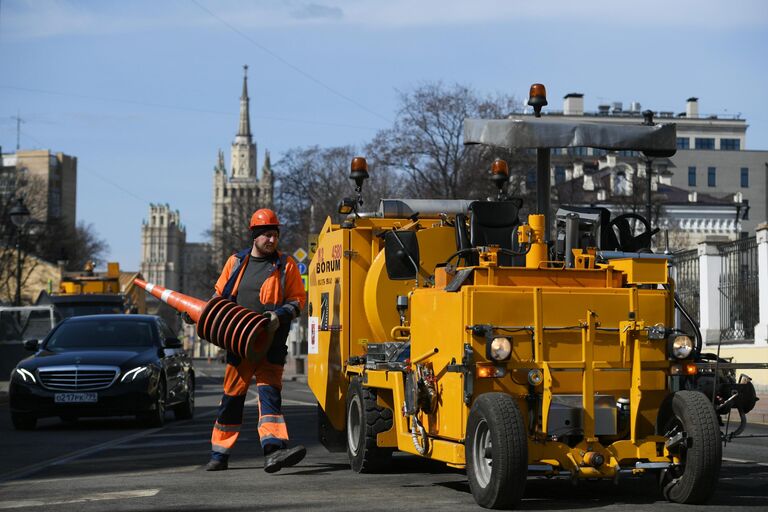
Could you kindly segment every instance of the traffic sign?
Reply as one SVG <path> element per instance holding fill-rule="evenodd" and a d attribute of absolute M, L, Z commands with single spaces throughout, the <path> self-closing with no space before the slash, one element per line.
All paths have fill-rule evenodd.
<path fill-rule="evenodd" d="M 308 254 L 307 253 L 303 248 L 298 248 L 295 252 L 294 250 L 293 256 L 296 260 L 298 262 L 303 262 L 306 258 Z M 301 272 L 304 273 L 306 272 Z"/>
<path fill-rule="evenodd" d="M 301 275 L 306 274 L 307 274 L 307 265 L 304 263 L 300 263 L 302 262 L 298 263 L 298 269 Z"/>
<path fill-rule="evenodd" d="M 301 278 L 304 286 L 305 292 L 308 292 L 308 276 L 306 275 L 301 275 Z"/>

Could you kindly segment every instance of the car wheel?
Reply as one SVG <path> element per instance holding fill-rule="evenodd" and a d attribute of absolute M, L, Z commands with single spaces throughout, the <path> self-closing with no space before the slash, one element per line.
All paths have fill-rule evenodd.
<path fill-rule="evenodd" d="M 141 418 L 147 427 L 159 427 L 163 426 L 165 422 L 166 404 L 166 387 L 164 379 L 161 378 L 158 383 L 157 390 L 157 395 L 155 399 L 155 405 L 154 409 L 144 414 Z"/>
<path fill-rule="evenodd" d="M 190 375 L 187 390 L 187 396 L 185 401 L 174 407 L 174 417 L 179 420 L 186 419 L 190 419 L 194 416 L 195 400 L 195 383 L 194 376 Z"/>
<path fill-rule="evenodd" d="M 13 413 L 12 411 L 11 416 L 12 424 L 16 430 L 34 430 L 36 425 L 37 418 L 33 414 L 17 413 Z"/>
<path fill-rule="evenodd" d="M 527 434 L 522 415 L 516 402 L 511 396 L 501 393 L 484 393 L 476 399 L 470 411 L 467 426 L 467 439 L 465 445 L 466 469 L 472 494 L 478 504 L 486 508 L 513 508 L 522 498 L 526 484 L 528 457 Z"/>

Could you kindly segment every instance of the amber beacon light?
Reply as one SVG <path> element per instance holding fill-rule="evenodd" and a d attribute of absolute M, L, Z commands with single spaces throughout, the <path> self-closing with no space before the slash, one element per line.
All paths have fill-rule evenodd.
<path fill-rule="evenodd" d="M 528 105 L 533 107 L 535 117 L 541 117 L 541 109 L 548 104 L 546 97 L 546 89 L 544 85 L 539 83 L 531 84 L 529 95 Z"/>
<path fill-rule="evenodd" d="M 180 312 L 188 314 L 197 327 L 197 335 L 207 341 L 253 362 L 258 362 L 264 357 L 271 344 L 272 337 L 265 328 L 269 322 L 268 318 L 222 297 L 216 297 L 207 302 L 139 279 L 134 279 L 135 284 Z"/>

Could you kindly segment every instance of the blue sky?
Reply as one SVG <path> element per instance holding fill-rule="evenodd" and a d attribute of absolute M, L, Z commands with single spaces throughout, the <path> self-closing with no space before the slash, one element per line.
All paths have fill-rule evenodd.
<path fill-rule="evenodd" d="M 150 202 L 166 203 L 180 211 L 189 241 L 200 241 L 211 220 L 211 183 L 218 148 L 223 149 L 229 162 L 229 148 L 236 131 L 243 63 L 249 66 L 252 129 L 262 164 L 264 148 L 270 150 L 274 164 L 285 150 L 297 146 L 363 144 L 393 119 L 398 93 L 428 81 L 468 84 L 481 94 L 509 93 L 524 101 L 531 82 L 546 83 L 551 109 L 562 109 L 562 97 L 571 91 L 585 94 L 585 109 L 594 111 L 599 103 L 639 101 L 644 108 L 682 112 L 687 97 L 698 96 L 701 114 L 740 115 L 748 121 L 747 149 L 768 149 L 768 2 L 758 0 L 700 1 L 537 0 L 531 1 L 388 0 L 230 1 L 191 0 L 144 1 L 0 0 L 0 143 L 5 153 L 16 148 L 16 115 L 23 119 L 21 143 L 23 149 L 48 148 L 79 157 L 77 218 L 92 224 L 111 247 L 107 259 L 120 262 L 123 269 L 139 269 L 140 233 Z"/>

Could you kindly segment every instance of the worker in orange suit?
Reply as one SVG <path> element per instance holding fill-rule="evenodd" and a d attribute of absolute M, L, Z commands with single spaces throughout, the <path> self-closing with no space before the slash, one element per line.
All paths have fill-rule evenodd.
<path fill-rule="evenodd" d="M 280 224 L 276 215 L 272 210 L 264 208 L 254 212 L 250 220 L 250 227 L 253 239 L 253 245 L 229 257 L 215 286 L 216 295 L 232 300 L 245 307 L 269 317 L 268 332 L 273 333 L 273 341 L 264 359 L 255 364 L 227 351 L 223 395 L 211 436 L 212 447 L 211 458 L 205 468 L 209 471 L 227 470 L 230 454 L 238 438 L 242 424 L 244 404 L 251 381 L 255 374 L 258 394 L 259 412 L 258 431 L 265 457 L 264 469 L 268 474 L 296 464 L 304 458 L 307 449 L 300 445 L 289 448 L 287 427 L 281 409 L 282 376 L 287 354 L 287 338 L 292 321 L 299 315 L 306 301 L 305 291 L 297 265 L 293 259 L 277 250 Z"/>

